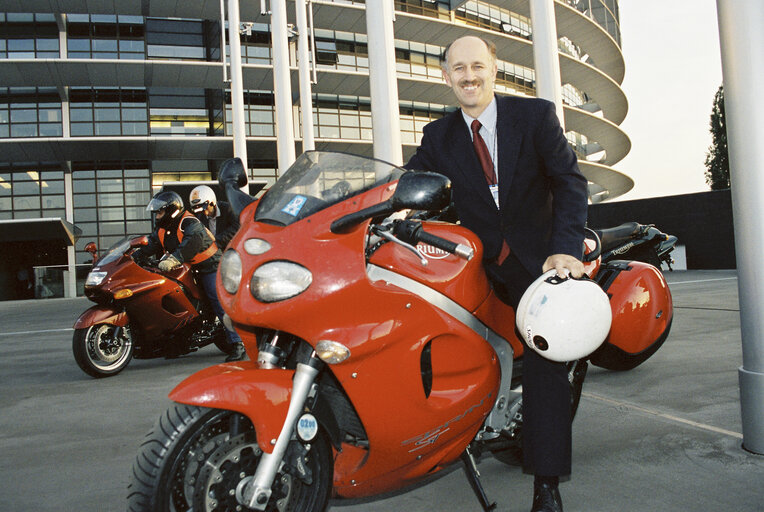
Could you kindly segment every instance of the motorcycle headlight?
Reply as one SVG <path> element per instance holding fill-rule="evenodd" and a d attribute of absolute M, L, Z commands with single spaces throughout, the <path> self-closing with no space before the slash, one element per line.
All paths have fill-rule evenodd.
<path fill-rule="evenodd" d="M 286 261 L 273 261 L 260 266 L 253 274 L 250 285 L 252 295 L 261 302 L 274 302 L 284 300 L 295 296 L 306 290 L 312 282 L 312 274 L 308 269 L 298 264 Z"/>
<path fill-rule="evenodd" d="M 227 249 L 223 255 L 219 266 L 220 276 L 223 287 L 228 293 L 235 294 L 238 290 L 242 276 L 242 262 L 240 257 L 236 251 L 232 249 Z"/>
<path fill-rule="evenodd" d="M 96 272 L 94 271 L 90 271 L 86 279 L 85 286 L 97 286 L 101 284 L 107 275 L 107 272 L 100 271 Z"/>
<path fill-rule="evenodd" d="M 255 238 L 251 238 L 246 240 L 243 245 L 246 252 L 251 255 L 259 255 L 263 254 L 267 252 L 271 249 L 271 244 L 265 240 Z"/>

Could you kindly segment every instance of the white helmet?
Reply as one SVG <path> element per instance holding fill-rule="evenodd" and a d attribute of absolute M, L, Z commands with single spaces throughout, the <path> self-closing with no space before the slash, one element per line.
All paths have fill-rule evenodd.
<path fill-rule="evenodd" d="M 528 346 L 547 359 L 559 362 L 571 361 L 587 357 L 599 347 L 608 335 L 612 320 L 612 314 L 609 299 L 604 291 L 595 282 L 588 279 L 561 278 L 557 276 L 555 270 L 550 270 L 534 281 L 521 298 L 516 313 L 516 326 L 524 337 Z"/>
<path fill-rule="evenodd" d="M 198 213 L 206 209 L 210 203 L 216 204 L 216 197 L 214 192 L 208 185 L 199 185 L 192 190 L 190 194 L 189 199 L 191 205 L 191 209 L 194 213 Z"/>

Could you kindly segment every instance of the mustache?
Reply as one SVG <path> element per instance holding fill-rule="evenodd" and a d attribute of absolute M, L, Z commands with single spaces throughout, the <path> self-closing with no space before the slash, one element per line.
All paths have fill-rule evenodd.
<path fill-rule="evenodd" d="M 461 87 L 469 86 L 474 85 L 474 86 L 478 86 L 482 84 L 482 81 L 475 79 L 471 80 L 464 80 L 460 81 L 458 85 Z"/>

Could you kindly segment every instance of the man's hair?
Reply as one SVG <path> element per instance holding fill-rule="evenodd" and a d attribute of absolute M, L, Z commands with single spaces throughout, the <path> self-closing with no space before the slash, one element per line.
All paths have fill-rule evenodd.
<path fill-rule="evenodd" d="M 491 41 L 482 38 L 477 36 L 471 36 L 476 37 L 482 41 L 486 46 L 488 50 L 490 55 L 495 62 L 497 60 L 496 53 L 496 45 Z M 444 70 L 448 71 L 448 53 L 455 40 L 448 44 L 445 48 L 441 56 L 441 66 Z"/>

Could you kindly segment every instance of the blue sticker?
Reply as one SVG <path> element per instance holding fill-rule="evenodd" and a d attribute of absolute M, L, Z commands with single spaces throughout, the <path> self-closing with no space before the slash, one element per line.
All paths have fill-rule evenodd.
<path fill-rule="evenodd" d="M 295 217 L 299 214 L 300 211 L 307 201 L 307 197 L 299 195 L 296 195 L 281 211 Z"/>

